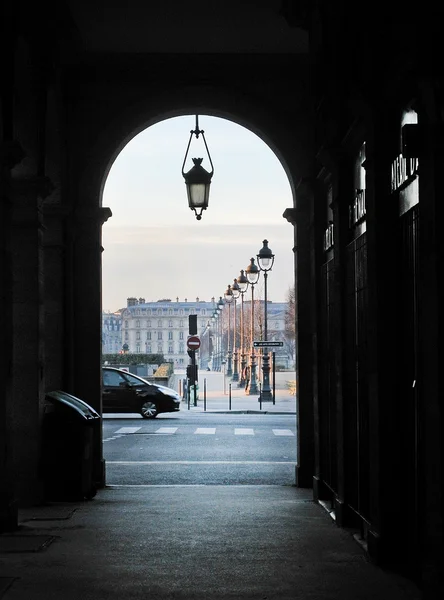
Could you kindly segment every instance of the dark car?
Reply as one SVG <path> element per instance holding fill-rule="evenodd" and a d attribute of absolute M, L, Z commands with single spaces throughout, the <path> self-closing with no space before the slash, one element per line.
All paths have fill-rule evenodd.
<path fill-rule="evenodd" d="M 181 399 L 179 394 L 173 389 L 151 383 L 138 376 L 129 373 L 123 370 L 111 367 L 102 367 L 102 404 L 104 413 L 139 413 L 144 418 L 155 418 L 158 414 L 179 411 Z"/>

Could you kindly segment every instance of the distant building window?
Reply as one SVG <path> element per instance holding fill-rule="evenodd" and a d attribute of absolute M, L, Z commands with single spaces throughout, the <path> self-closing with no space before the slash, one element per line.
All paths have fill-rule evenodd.
<path fill-rule="evenodd" d="M 146 337 L 147 335 L 147 340 L 151 340 L 151 332 L 147 332 Z"/>
<path fill-rule="evenodd" d="M 149 343 L 146 347 L 146 349 L 147 353 L 151 353 L 152 349 L 151 351 L 151 346 Z"/>
<path fill-rule="evenodd" d="M 168 350 L 168 351 L 171 355 L 173 352 L 173 346 L 171 345 L 169 345 Z"/>
<path fill-rule="evenodd" d="M 184 310 L 183 309 L 179 309 L 181 310 L 179 311 L 182 316 L 184 314 Z"/>
<path fill-rule="evenodd" d="M 141 344 L 137 344 L 136 347 L 136 353 L 140 353 L 141 352 L 140 345 Z"/>
<path fill-rule="evenodd" d="M 136 332 L 136 340 L 140 340 L 140 332 L 138 332 L 140 331 Z"/>
<path fill-rule="evenodd" d="M 129 325 L 127 320 L 125 320 L 125 326 L 127 329 Z"/>
<path fill-rule="evenodd" d="M 138 320 L 136 320 L 136 327 L 140 327 L 140 321 Z"/>
<path fill-rule="evenodd" d="M 162 344 L 158 344 L 158 353 L 162 353 L 163 352 L 163 348 Z"/>
<path fill-rule="evenodd" d="M 159 308 L 157 312 L 160 316 L 162 313 L 162 309 Z"/>
<path fill-rule="evenodd" d="M 168 314 L 172 315 L 173 314 L 173 310 L 171 309 L 169 309 L 168 312 Z"/>
<path fill-rule="evenodd" d="M 184 339 L 184 334 L 181 330 L 181 332 L 179 332 L 179 339 L 182 340 Z"/>
<path fill-rule="evenodd" d="M 158 340 L 162 340 L 162 333 L 161 331 L 157 333 L 157 338 Z"/>
<path fill-rule="evenodd" d="M 151 327 L 151 320 L 148 320 L 147 323 L 147 327 Z"/>
<path fill-rule="evenodd" d="M 169 331 L 168 334 L 168 339 L 171 340 L 173 339 L 173 332 Z"/>
<path fill-rule="evenodd" d="M 185 326 L 183 324 L 183 320 L 180 320 L 179 325 L 181 327 Z"/>
<path fill-rule="evenodd" d="M 183 364 L 184 363 L 184 359 L 182 358 L 179 359 L 179 364 Z"/>
<path fill-rule="evenodd" d="M 168 321 L 168 326 L 171 327 L 173 327 L 173 321 L 171 320 Z"/>
<path fill-rule="evenodd" d="M 160 320 L 158 320 L 158 327 L 161 328 L 162 328 L 162 321 Z"/>
<path fill-rule="evenodd" d="M 184 352 L 184 345 L 183 343 L 179 345 L 179 352 L 182 353 Z"/>

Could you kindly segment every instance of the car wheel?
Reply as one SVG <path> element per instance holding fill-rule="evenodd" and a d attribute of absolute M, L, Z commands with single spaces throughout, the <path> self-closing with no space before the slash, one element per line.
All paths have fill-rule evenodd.
<path fill-rule="evenodd" d="M 146 400 L 142 405 L 140 411 L 141 414 L 143 418 L 154 418 L 156 417 L 158 413 L 156 403 L 151 400 Z"/>

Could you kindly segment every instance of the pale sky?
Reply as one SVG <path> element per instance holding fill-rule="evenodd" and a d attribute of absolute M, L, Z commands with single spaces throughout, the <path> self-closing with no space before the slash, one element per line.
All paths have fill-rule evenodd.
<path fill-rule="evenodd" d="M 285 209 L 293 206 L 292 194 L 287 176 L 277 156 L 256 134 L 228 120 L 203 115 L 199 117 L 199 128 L 204 131 L 214 168 L 208 208 L 198 222 L 188 203 L 182 168 L 190 133 L 195 127 L 195 115 L 188 115 L 159 122 L 134 137 L 124 148 L 111 167 L 104 189 L 103 206 L 111 208 L 113 215 L 103 226 L 103 309 L 114 311 L 125 306 L 129 297 L 144 297 L 148 302 L 166 298 L 194 301 L 197 297 L 206 301 L 223 296 L 226 289 L 262 248 L 262 240 L 267 239 L 275 257 L 274 266 L 268 277 L 268 299 L 274 301 L 285 301 L 288 288 L 294 285 L 293 248 L 293 227 L 281 216 Z M 202 140 L 193 135 L 185 171 L 192 167 L 191 158 L 204 158 L 202 165 L 209 172 L 211 168 Z M 255 298 L 263 297 L 263 274 L 255 290 Z"/>

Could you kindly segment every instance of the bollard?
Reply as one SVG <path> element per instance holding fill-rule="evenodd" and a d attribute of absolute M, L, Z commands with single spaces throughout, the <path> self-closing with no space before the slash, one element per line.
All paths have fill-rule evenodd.
<path fill-rule="evenodd" d="M 231 389 L 232 385 L 230 382 L 229 387 L 229 409 L 231 412 Z"/>
<path fill-rule="evenodd" d="M 260 410 L 262 410 L 262 385 L 263 384 L 259 383 L 259 391 L 260 395 L 259 396 Z"/>
<path fill-rule="evenodd" d="M 206 377 L 204 380 L 204 413 L 206 410 Z"/>

